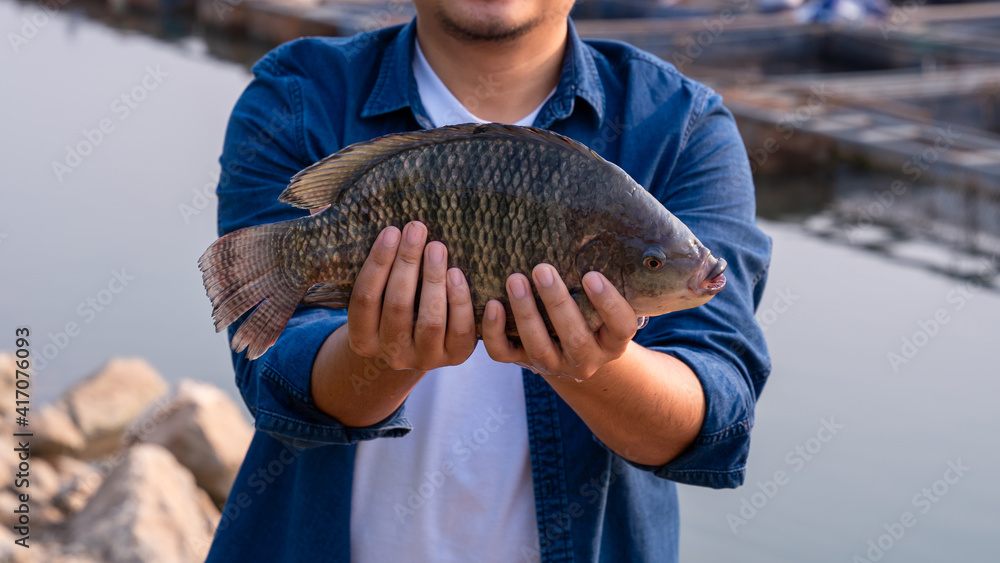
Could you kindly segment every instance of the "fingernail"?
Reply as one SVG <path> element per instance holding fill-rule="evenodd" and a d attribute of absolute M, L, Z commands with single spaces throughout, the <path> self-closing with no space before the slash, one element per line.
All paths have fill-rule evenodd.
<path fill-rule="evenodd" d="M 554 279 L 551 268 L 547 266 L 543 266 L 536 269 L 535 276 L 538 283 L 543 287 L 549 287 L 553 285 Z"/>
<path fill-rule="evenodd" d="M 457 268 L 453 268 L 447 272 L 448 278 L 452 286 L 459 287 L 462 285 L 463 280 L 463 276 L 461 271 Z"/>
<path fill-rule="evenodd" d="M 431 264 L 440 264 L 444 259 L 444 247 L 439 244 L 433 244 L 429 246 L 428 253 L 428 258 Z"/>
<path fill-rule="evenodd" d="M 510 283 L 510 290 L 513 297 L 517 299 L 521 299 L 525 297 L 527 293 L 527 289 L 525 280 L 519 277 L 514 279 Z"/>
<path fill-rule="evenodd" d="M 407 242 L 411 244 L 419 244 L 421 240 L 421 229 L 414 223 L 409 223 L 405 228 L 407 232 L 406 235 Z"/>
<path fill-rule="evenodd" d="M 496 304 L 492 303 L 488 303 L 486 310 L 486 314 L 487 320 L 491 321 L 495 321 L 497 317 L 497 308 Z"/>
<path fill-rule="evenodd" d="M 590 273 L 585 275 L 583 280 L 587 287 L 591 292 L 595 294 L 599 294 L 603 292 L 604 286 L 603 282 L 600 277 L 600 276 L 594 273 Z"/>
<path fill-rule="evenodd" d="M 400 239 L 400 234 L 399 230 L 393 227 L 388 227 L 384 232 L 383 239 L 383 243 L 387 248 L 392 248 L 396 247 Z"/>

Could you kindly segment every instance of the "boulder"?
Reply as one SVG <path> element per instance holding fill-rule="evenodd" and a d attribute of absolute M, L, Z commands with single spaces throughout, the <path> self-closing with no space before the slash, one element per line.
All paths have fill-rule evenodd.
<path fill-rule="evenodd" d="M 18 523 L 18 515 L 13 512 L 19 505 L 19 500 L 17 495 L 11 487 L 0 489 L 0 529 L 9 529 Z"/>
<path fill-rule="evenodd" d="M 64 553 L 78 557 L 87 556 L 106 563 L 180 563 L 204 560 L 220 515 L 205 492 L 198 488 L 191 473 L 177 462 L 170 452 L 156 444 L 136 444 L 126 451 L 121 463 L 111 473 L 83 510 L 71 517 L 67 523 Z"/>
<path fill-rule="evenodd" d="M 142 442 L 159 444 L 171 451 L 179 462 L 192 472 L 198 485 L 209 494 L 218 507 L 224 504 L 253 436 L 252 428 L 238 406 L 225 392 L 210 384 L 183 379 L 168 399 L 164 408 L 158 412 L 148 412 L 142 416 L 125 432 L 126 442 Z"/>
<path fill-rule="evenodd" d="M 11 529 L 5 526 L 0 528 L 0 561 L 7 563 L 68 563 L 60 559 L 52 557 L 52 553 L 46 550 L 49 546 L 38 539 L 33 528 L 29 535 L 28 542 L 28 549 L 13 542 L 21 536 L 15 535 Z"/>
<path fill-rule="evenodd" d="M 121 445 L 121 434 L 132 420 L 166 392 L 168 386 L 161 376 L 145 360 L 138 358 L 113 358 L 94 374 L 71 388 L 56 405 L 69 415 L 83 435 L 86 445 L 81 455 L 86 458 L 98 457 L 118 449 Z"/>
<path fill-rule="evenodd" d="M 32 523 L 37 526 L 42 526 L 60 522 L 64 520 L 64 514 L 52 504 L 53 499 L 60 489 L 60 482 L 58 473 L 50 463 L 44 459 L 32 456 L 29 473 L 30 485 L 28 489 L 30 495 L 32 515 Z"/>
<path fill-rule="evenodd" d="M 65 515 L 71 515 L 81 510 L 89 499 L 97 490 L 103 482 L 102 474 L 92 465 L 68 456 L 59 456 L 53 460 L 53 465 L 59 476 L 60 487 L 58 493 L 52 498 L 52 504 Z"/>
<path fill-rule="evenodd" d="M 28 495 L 28 502 L 30 521 L 33 530 L 46 525 L 61 522 L 64 518 L 63 513 L 52 506 L 52 500 L 59 489 L 59 478 L 57 473 L 50 463 L 41 458 L 30 457 L 29 462 L 30 466 L 25 477 L 17 477 L 13 474 L 7 488 L 0 490 L 0 524 L 10 527 L 16 524 L 19 516 L 14 511 L 21 503 L 19 495 L 24 494 Z M 19 487 L 14 487 L 17 481 L 23 478 L 28 480 L 27 486 Z"/>
<path fill-rule="evenodd" d="M 91 557 L 84 555 L 54 554 L 43 560 L 49 563 L 101 563 L 100 561 Z M 41 562 L 43 559 L 39 559 Z"/>
<path fill-rule="evenodd" d="M 51 457 L 63 454 L 78 455 L 84 450 L 86 443 L 83 435 L 65 410 L 50 405 L 46 405 L 33 415 L 30 421 L 30 428 L 34 435 L 32 442 L 32 453 L 40 456 Z"/>
<path fill-rule="evenodd" d="M 0 399 L 0 417 L 10 417 L 14 415 L 15 403 L 15 390 L 16 372 L 15 357 L 12 353 L 6 352 L 0 352 Z"/>
<path fill-rule="evenodd" d="M 51 463 L 44 459 L 31 456 L 30 460 L 30 490 L 32 495 L 32 499 L 39 502 L 49 502 L 52 498 L 60 489 L 60 478 L 58 473 Z"/>
<path fill-rule="evenodd" d="M 44 561 L 47 563 L 101 563 L 100 561 L 91 557 L 84 555 L 73 555 L 52 553 L 46 557 L 40 558 L 37 561 Z"/>
<path fill-rule="evenodd" d="M 26 549 L 13 543 L 16 537 L 9 529 L 6 524 L 0 527 L 0 561 L 14 563 L 26 563 L 35 561 L 35 558 L 29 559 L 24 559 L 24 557 L 29 555 L 33 556 L 32 549 Z M 17 552 L 23 552 L 23 556 Z"/>
<path fill-rule="evenodd" d="M 0 456 L 0 470 L 4 476 L 9 476 L 16 472 L 19 462 L 19 460 L 14 453 L 15 444 L 12 437 L 13 429 L 1 423 L 6 419 L 0 418 L 0 452 L 4 452 Z"/>

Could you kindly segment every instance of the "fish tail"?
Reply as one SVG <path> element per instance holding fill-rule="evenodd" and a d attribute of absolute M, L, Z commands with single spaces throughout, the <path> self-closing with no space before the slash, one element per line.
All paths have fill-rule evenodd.
<path fill-rule="evenodd" d="M 293 272 L 287 272 L 283 265 L 285 235 L 291 227 L 291 221 L 246 228 L 225 235 L 210 246 L 198 260 L 207 294 L 212 303 L 216 331 L 220 332 L 257 304 L 256 309 L 237 331 L 231 342 L 232 349 L 237 352 L 247 351 L 248 359 L 256 359 L 275 343 L 310 284 L 303 280 L 299 282 Z"/>

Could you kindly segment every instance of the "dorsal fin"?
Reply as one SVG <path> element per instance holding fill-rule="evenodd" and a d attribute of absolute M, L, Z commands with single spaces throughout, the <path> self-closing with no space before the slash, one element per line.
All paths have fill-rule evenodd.
<path fill-rule="evenodd" d="M 393 156 L 418 147 L 475 138 L 491 138 L 530 141 L 553 144 L 580 153 L 589 158 L 600 158 L 597 154 L 579 142 L 544 129 L 492 123 L 488 124 L 473 124 L 472 123 L 387 135 L 369 141 L 352 144 L 300 171 L 291 180 L 288 186 L 279 197 L 279 201 L 301 208 L 314 209 L 336 203 L 344 190 L 352 185 L 362 176 L 381 162 Z"/>

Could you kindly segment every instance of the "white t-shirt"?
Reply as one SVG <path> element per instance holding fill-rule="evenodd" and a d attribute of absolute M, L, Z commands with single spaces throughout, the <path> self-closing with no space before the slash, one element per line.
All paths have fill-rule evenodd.
<path fill-rule="evenodd" d="M 414 429 L 403 438 L 386 438 L 358 443 L 353 478 L 350 528 L 352 563 L 416 562 L 495 562 L 524 561 L 524 554 L 537 553 L 539 547 L 521 370 L 518 366 L 493 362 L 480 341 L 474 353 L 463 365 L 430 371 L 408 397 L 405 412 Z M 435 126 L 484 121 L 475 116 L 458 101 L 430 67 L 417 43 L 413 66 L 421 102 Z M 516 124 L 531 125 L 544 102 Z"/>

